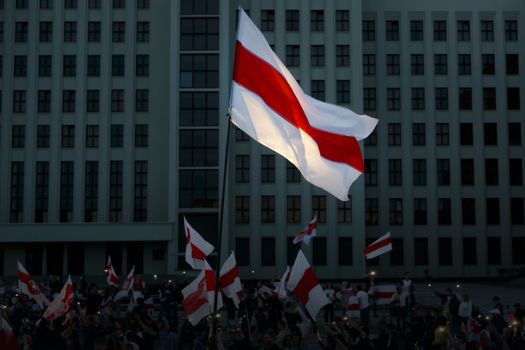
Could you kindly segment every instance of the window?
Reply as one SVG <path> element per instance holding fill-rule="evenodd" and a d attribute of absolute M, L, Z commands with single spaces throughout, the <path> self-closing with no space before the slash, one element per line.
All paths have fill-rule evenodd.
<path fill-rule="evenodd" d="M 90 77 L 96 77 L 100 76 L 100 56 L 98 55 L 88 55 L 87 64 L 87 76 Z"/>
<path fill-rule="evenodd" d="M 413 180 L 414 186 L 424 186 L 427 184 L 426 167 L 426 159 L 413 159 Z"/>
<path fill-rule="evenodd" d="M 324 66 L 325 62 L 324 45 L 311 45 L 311 65 L 315 67 L 316 66 Z"/>
<path fill-rule="evenodd" d="M 323 31 L 324 29 L 324 14 L 323 10 L 311 10 L 311 16 L 310 20 L 311 26 L 311 31 L 315 32 L 316 31 Z"/>
<path fill-rule="evenodd" d="M 498 159 L 485 159 L 485 184 L 488 185 L 498 185 L 499 180 L 498 169 Z"/>
<path fill-rule="evenodd" d="M 399 41 L 399 21 L 389 20 L 387 21 L 386 22 L 386 40 L 389 41 Z"/>
<path fill-rule="evenodd" d="M 26 109 L 26 91 L 24 90 L 14 90 L 13 93 L 13 112 L 16 113 L 25 113 Z"/>
<path fill-rule="evenodd" d="M 51 109 L 51 90 L 39 90 L 38 93 L 38 104 L 37 109 L 38 113 L 50 113 Z"/>
<path fill-rule="evenodd" d="M 366 198 L 365 201 L 365 224 L 368 225 L 378 225 L 378 200 L 375 198 Z"/>
<path fill-rule="evenodd" d="M 87 95 L 86 112 L 91 113 L 98 113 L 99 111 L 100 94 L 100 90 L 87 90 Z"/>
<path fill-rule="evenodd" d="M 85 174 L 84 197 L 84 222 L 97 222 L 98 202 L 98 161 L 85 161 Z"/>
<path fill-rule="evenodd" d="M 350 237 L 339 237 L 338 240 L 338 265 L 344 266 L 348 266 L 353 264 L 353 257 L 352 238 Z"/>
<path fill-rule="evenodd" d="M 501 241 L 500 237 L 487 237 L 487 263 L 490 265 L 500 265 L 502 260 L 501 257 Z"/>
<path fill-rule="evenodd" d="M 218 170 L 200 170 L 180 170 L 179 175 L 180 179 L 179 192 L 179 206 L 182 208 L 217 208 L 218 202 Z"/>
<path fill-rule="evenodd" d="M 16 9 L 27 9 L 28 7 L 28 0 L 16 0 Z M 2 7 L 3 9 L 3 6 Z"/>
<path fill-rule="evenodd" d="M 495 110 L 496 108 L 496 89 L 494 88 L 483 88 L 483 106 L 484 110 Z"/>
<path fill-rule="evenodd" d="M 28 30 L 28 23 L 26 22 L 15 22 L 15 42 L 27 42 Z"/>
<path fill-rule="evenodd" d="M 61 147 L 64 148 L 70 148 L 74 147 L 74 136 L 75 132 L 74 125 L 63 125 L 62 128 Z"/>
<path fill-rule="evenodd" d="M 439 265 L 452 265 L 453 261 L 452 238 L 448 237 L 442 237 L 438 238 L 438 261 Z"/>
<path fill-rule="evenodd" d="M 250 239 L 248 238 L 241 238 L 237 237 L 235 240 L 236 256 L 236 260 L 238 265 L 241 266 L 250 266 Z"/>
<path fill-rule="evenodd" d="M 338 200 L 337 202 L 338 212 L 338 223 L 348 223 L 346 224 L 352 223 L 352 201 L 351 196 L 348 201 L 342 201 Z"/>
<path fill-rule="evenodd" d="M 364 54 L 363 57 L 363 74 L 366 75 L 375 75 L 376 73 L 376 64 L 375 55 L 373 54 Z"/>
<path fill-rule="evenodd" d="M 327 238 L 325 237 L 314 237 L 313 242 L 313 264 L 316 266 L 320 266 L 327 265 Z"/>
<path fill-rule="evenodd" d="M 124 55 L 112 55 L 112 76 L 124 76 L 125 66 L 125 59 Z"/>
<path fill-rule="evenodd" d="M 495 55 L 493 54 L 482 54 L 482 74 L 487 75 L 494 75 L 495 73 Z"/>
<path fill-rule="evenodd" d="M 487 224 L 490 225 L 499 225 L 500 223 L 500 213 L 499 198 L 486 198 L 486 214 Z"/>
<path fill-rule="evenodd" d="M 390 225 L 402 225 L 403 223 L 403 214 L 402 199 L 398 198 L 393 198 L 395 199 L 390 198 L 392 199 L 389 199 L 389 209 Z"/>
<path fill-rule="evenodd" d="M 24 192 L 24 162 L 16 161 L 11 163 L 11 174 L 10 197 L 10 215 L 9 222 L 15 223 L 23 221 Z"/>
<path fill-rule="evenodd" d="M 145 77 L 149 76 L 149 55 L 136 55 L 136 76 L 145 76 Z"/>
<path fill-rule="evenodd" d="M 86 125 L 86 148 L 97 148 L 99 143 L 99 126 L 97 125 Z"/>
<path fill-rule="evenodd" d="M 147 89 L 136 89 L 135 98 L 135 111 L 138 112 L 147 112 L 149 108 L 149 90 Z"/>
<path fill-rule="evenodd" d="M 423 266 L 428 265 L 428 239 L 426 238 L 414 238 L 414 264 L 417 266 Z"/>
<path fill-rule="evenodd" d="M 275 196 L 264 195 L 262 196 L 261 197 L 261 222 L 264 223 L 274 223 L 275 221 Z"/>
<path fill-rule="evenodd" d="M 401 109 L 400 90 L 399 88 L 387 88 L 387 109 L 390 111 L 398 111 Z"/>
<path fill-rule="evenodd" d="M 521 137 L 521 123 L 517 122 L 511 122 L 509 123 L 508 124 L 508 144 L 511 145 L 520 145 L 522 144 Z"/>
<path fill-rule="evenodd" d="M 51 42 L 52 40 L 52 22 L 48 21 L 42 21 L 40 22 L 39 41 L 42 42 Z"/>
<path fill-rule="evenodd" d="M 511 205 L 511 224 L 514 225 L 523 225 L 525 221 L 524 216 L 525 218 L 524 207 L 524 199 L 521 197 L 517 197 L 515 198 L 511 198 L 510 207 Z"/>
<path fill-rule="evenodd" d="M 141 21 L 137 22 L 136 42 L 140 43 L 144 43 L 149 42 L 149 34 L 150 30 L 149 26 L 149 22 L 143 21 Z M 122 42 L 124 39 L 124 34 L 122 34 Z M 124 32 L 124 29 L 122 29 L 122 32 Z"/>
<path fill-rule="evenodd" d="M 91 9 L 100 9 L 101 7 L 101 0 L 89 0 L 88 4 L 88 8 Z"/>
<path fill-rule="evenodd" d="M 39 58 L 39 68 L 38 73 L 39 77 L 47 77 L 51 76 L 52 68 L 52 61 L 51 55 L 40 55 Z"/>
<path fill-rule="evenodd" d="M 472 89 L 469 87 L 460 87 L 459 90 L 459 109 L 462 110 L 472 110 Z"/>
<path fill-rule="evenodd" d="M 293 196 L 287 196 L 287 223 L 290 224 L 297 224 L 301 223 L 301 196 L 295 195 Z"/>
<path fill-rule="evenodd" d="M 505 40 L 508 41 L 517 41 L 518 39 L 518 24 L 516 20 L 505 20 Z"/>
<path fill-rule="evenodd" d="M 77 0 L 65 0 L 64 3 L 65 10 L 66 9 L 76 9 L 77 7 Z"/>
<path fill-rule="evenodd" d="M 414 198 L 414 225 L 426 225 L 427 223 L 427 202 L 426 198 Z"/>
<path fill-rule="evenodd" d="M 180 126 L 218 126 L 218 92 L 180 92 Z M 239 141 L 238 135 L 241 135 L 243 141 L 248 141 L 249 139 L 248 135 L 239 130 L 239 132 L 236 131 L 236 140 Z M 243 134 L 239 134 L 240 131 Z"/>
<path fill-rule="evenodd" d="M 518 54 L 506 54 L 506 74 L 511 75 L 515 75 L 519 74 L 519 58 Z"/>
<path fill-rule="evenodd" d="M 475 206 L 475 199 L 473 198 L 463 198 L 462 201 L 462 221 L 463 225 L 475 225 L 476 223 Z"/>
<path fill-rule="evenodd" d="M 88 42 L 100 42 L 101 34 L 101 22 L 97 21 L 91 21 L 89 22 L 88 23 Z"/>
<path fill-rule="evenodd" d="M 249 196 L 236 196 L 235 199 L 236 206 L 235 215 L 235 220 L 236 224 L 247 224 L 249 223 L 250 215 L 249 217 L 250 211 L 250 205 Z"/>
<path fill-rule="evenodd" d="M 340 104 L 350 104 L 350 80 L 337 80 L 336 83 L 336 102 Z"/>
<path fill-rule="evenodd" d="M 219 2 L 211 0 L 207 0 L 205 1 L 197 1 L 199 2 L 191 1 L 189 2 L 185 1 L 181 2 L 181 6 L 180 10 L 181 14 L 186 15 L 200 14 L 201 15 L 214 15 L 212 14 L 219 15 Z M 247 11 L 248 16 L 250 11 Z"/>
<path fill-rule="evenodd" d="M 450 225 L 451 223 L 451 202 L 450 198 L 438 198 L 438 225 Z"/>
<path fill-rule="evenodd" d="M 419 20 L 411 20 L 410 23 L 410 35 L 411 41 L 422 41 L 423 39 L 423 21 Z"/>
<path fill-rule="evenodd" d="M 401 186 L 402 184 L 402 160 L 400 159 L 390 159 L 388 160 L 389 168 L 389 185 L 392 186 Z"/>
<path fill-rule="evenodd" d="M 423 54 L 411 54 L 411 74 L 414 75 L 423 75 L 424 73 L 424 58 Z"/>
<path fill-rule="evenodd" d="M 52 9 L 52 0 L 40 0 L 40 9 Z M 2 7 L 3 9 L 3 6 Z"/>
<path fill-rule="evenodd" d="M 362 29 L 363 41 L 375 41 L 375 21 L 371 20 L 364 20 L 362 23 Z"/>
<path fill-rule="evenodd" d="M 75 112 L 75 90 L 63 90 L 62 103 L 62 111 L 65 113 L 71 113 Z"/>
<path fill-rule="evenodd" d="M 235 173 L 235 179 L 236 183 L 248 183 L 250 179 L 250 162 L 249 155 L 236 155 L 236 159 L 235 164 L 236 168 Z"/>
<path fill-rule="evenodd" d="M 507 109 L 510 110 L 519 110 L 520 108 L 520 88 L 518 87 L 507 87 Z"/>
<path fill-rule="evenodd" d="M 113 9 L 124 9 L 125 7 L 125 0 L 113 0 Z"/>
<path fill-rule="evenodd" d="M 134 222 L 143 222 L 147 220 L 147 196 L 148 176 L 148 162 L 144 160 L 139 161 L 135 161 L 134 188 Z"/>
<path fill-rule="evenodd" d="M 63 76 L 66 77 L 75 77 L 76 75 L 76 56 L 74 55 L 64 55 L 63 58 Z"/>
<path fill-rule="evenodd" d="M 37 128 L 37 148 L 49 148 L 50 134 L 50 129 L 49 125 L 38 125 Z"/>
<path fill-rule="evenodd" d="M 135 126 L 135 147 L 147 147 L 148 145 L 148 125 L 146 124 L 138 124 L 136 125 Z"/>
<path fill-rule="evenodd" d="M 64 42 L 76 42 L 77 38 L 77 23 L 75 22 L 64 22 Z"/>
<path fill-rule="evenodd" d="M 475 174 L 474 173 L 474 159 L 461 159 L 461 185 L 474 185 Z"/>
<path fill-rule="evenodd" d="M 317 216 L 317 222 L 320 223 L 326 223 L 326 210 L 327 212 L 326 203 L 326 196 L 322 195 L 315 195 L 313 196 L 312 197 L 312 210 L 313 214 Z"/>
<path fill-rule="evenodd" d="M 27 73 L 27 56 L 23 55 L 15 55 L 14 58 L 14 77 L 25 77 Z"/>
<path fill-rule="evenodd" d="M 388 54 L 386 58 L 387 66 L 387 74 L 390 75 L 399 75 L 400 73 L 400 58 L 398 54 Z"/>
<path fill-rule="evenodd" d="M 523 185 L 523 172 L 522 159 L 520 158 L 513 158 L 509 159 L 509 167 L 510 185 L 516 185 L 520 186 Z"/>
<path fill-rule="evenodd" d="M 123 161 L 110 161 L 110 172 L 109 205 L 109 222 L 121 222 L 122 220 L 123 179 Z"/>
<path fill-rule="evenodd" d="M 448 159 L 437 159 L 437 184 L 440 185 L 450 185 L 450 160 Z"/>
<path fill-rule="evenodd" d="M 482 20 L 481 23 L 481 40 L 484 41 L 494 41 L 494 24 L 492 20 Z"/>
<path fill-rule="evenodd" d="M 274 31 L 274 29 L 275 15 L 274 10 L 261 10 L 261 24 L 260 29 L 263 31 Z"/>
<path fill-rule="evenodd" d="M 392 246 L 396 248 L 390 252 L 390 265 L 395 266 L 403 266 L 404 264 L 404 251 L 403 238 L 393 238 L 392 241 Z"/>
<path fill-rule="evenodd" d="M 348 45 L 337 45 L 336 48 L 336 66 L 340 67 L 343 66 L 349 66 L 350 64 L 350 46 Z"/>
<path fill-rule="evenodd" d="M 367 111 L 375 111 L 376 109 L 376 89 L 374 88 L 364 88 L 363 92 L 364 104 L 364 110 Z M 367 142 L 368 138 L 364 140 Z"/>
<path fill-rule="evenodd" d="M 365 139 L 365 146 L 377 146 L 377 129 L 374 129 L 370 135 Z"/>
<path fill-rule="evenodd" d="M 425 123 L 413 123 L 412 126 L 412 132 L 413 146 L 422 146 L 426 145 L 426 134 Z"/>
<path fill-rule="evenodd" d="M 447 73 L 447 55 L 445 54 L 435 54 L 434 57 L 434 71 L 435 75 L 446 75 Z"/>
<path fill-rule="evenodd" d="M 286 45 L 286 65 L 289 67 L 296 67 L 300 65 L 300 46 L 298 45 Z"/>
<path fill-rule="evenodd" d="M 301 180 L 301 174 L 297 168 L 293 164 L 288 161 L 287 162 L 287 167 L 286 171 L 287 183 L 299 183 Z"/>
<path fill-rule="evenodd" d="M 62 161 L 61 164 L 60 189 L 60 222 L 68 222 L 72 221 L 73 203 L 73 195 L 74 173 L 74 163 L 71 161 Z"/>
<path fill-rule="evenodd" d="M 433 24 L 434 26 L 434 41 L 446 41 L 447 39 L 446 25 L 446 21 L 440 20 L 435 20 Z"/>
<path fill-rule="evenodd" d="M 219 74 L 218 69 L 219 64 L 218 59 L 218 54 L 181 54 L 180 73 L 180 86 L 183 88 L 213 88 L 218 87 Z"/>
<path fill-rule="evenodd" d="M 349 11 L 347 10 L 336 10 L 336 31 L 341 32 L 341 31 L 345 32 L 349 31 Z"/>
<path fill-rule="evenodd" d="M 179 148 L 180 146 L 180 166 L 216 166 L 218 163 L 218 129 L 182 129 L 180 132 Z"/>
<path fill-rule="evenodd" d="M 124 126 L 121 124 L 115 124 L 111 125 L 111 133 L 110 146 L 114 148 L 119 148 L 123 146 L 123 136 Z"/>
<path fill-rule="evenodd" d="M 438 110 L 448 110 L 448 88 L 442 87 L 438 88 L 435 88 L 435 109 Z"/>
<path fill-rule="evenodd" d="M 286 241 L 286 251 L 287 265 L 293 265 L 297 255 L 301 247 L 301 244 L 293 244 L 294 237 L 288 237 Z"/>
<path fill-rule="evenodd" d="M 24 148 L 25 146 L 25 125 L 13 125 L 12 128 L 12 137 L 11 144 L 12 148 Z"/>
<path fill-rule="evenodd" d="M 436 123 L 436 145 L 449 145 L 449 124 L 447 123 Z"/>
<path fill-rule="evenodd" d="M 484 144 L 487 145 L 497 145 L 497 123 L 484 123 Z"/>
<path fill-rule="evenodd" d="M 377 186 L 378 177 L 377 160 L 378 159 L 366 159 L 364 160 L 365 170 L 365 186 Z"/>
<path fill-rule="evenodd" d="M 300 27 L 300 21 L 299 10 L 286 10 L 286 31 L 299 31 Z"/>
<path fill-rule="evenodd" d="M 261 182 L 264 183 L 274 183 L 275 181 L 275 156 L 273 155 L 261 155 Z"/>
<path fill-rule="evenodd" d="M 115 42 L 124 42 L 125 38 L 125 22 L 120 21 L 116 21 L 112 23 L 112 41 Z M 137 24 L 137 32 L 139 28 Z"/>
<path fill-rule="evenodd" d="M 470 75 L 471 73 L 471 58 L 470 54 L 458 54 L 458 74 L 461 75 Z"/>
<path fill-rule="evenodd" d="M 470 21 L 466 20 L 460 20 L 462 21 L 457 21 L 457 40 L 460 41 L 470 41 Z"/>
<path fill-rule="evenodd" d="M 420 110 L 424 110 L 425 108 L 425 92 L 424 88 L 412 88 L 412 110 L 415 111 Z"/>
<path fill-rule="evenodd" d="M 473 145 L 473 127 L 472 123 L 460 123 L 460 144 L 463 145 Z"/>
<path fill-rule="evenodd" d="M 181 18 L 180 50 L 218 50 L 219 36 L 219 22 L 218 18 L 202 18 Z M 145 34 L 143 30 L 140 31 Z"/>
<path fill-rule="evenodd" d="M 124 90 L 122 89 L 114 89 L 112 90 L 111 91 L 111 112 L 123 112 L 124 110 Z"/>
<path fill-rule="evenodd" d="M 324 80 L 312 80 L 311 83 L 311 96 L 316 99 L 323 101 L 324 101 L 325 97 L 325 84 Z"/>
<path fill-rule="evenodd" d="M 400 146 L 401 144 L 401 124 L 399 123 L 388 123 L 388 142 L 389 146 Z"/>
<path fill-rule="evenodd" d="M 463 264 L 466 265 L 476 265 L 477 263 L 477 255 L 476 238 L 474 237 L 463 237 Z"/>

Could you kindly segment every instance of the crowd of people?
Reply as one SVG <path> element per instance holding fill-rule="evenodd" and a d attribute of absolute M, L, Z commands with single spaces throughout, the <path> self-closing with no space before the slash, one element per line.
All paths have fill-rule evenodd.
<path fill-rule="evenodd" d="M 208 317 L 194 327 L 185 319 L 181 306 L 183 281 L 170 280 L 163 283 L 155 281 L 146 285 L 138 275 L 132 292 L 128 297 L 113 303 L 110 297 L 116 291 L 109 288 L 100 288 L 80 277 L 75 286 L 74 304 L 64 316 L 49 322 L 42 317 L 43 310 L 35 303 L 17 290 L 16 286 L 6 286 L 0 278 L 0 312 L 11 327 L 20 349 L 131 350 L 139 349 L 154 350 L 186 350 L 216 348 L 221 349 L 267 349 L 271 350 L 328 349 L 382 350 L 423 349 L 525 350 L 525 312 L 518 303 L 505 308 L 497 296 L 493 298 L 494 308 L 482 311 L 458 288 L 433 292 L 437 302 L 434 306 L 424 305 L 417 299 L 413 283 L 408 276 L 399 282 L 387 305 L 377 305 L 374 291 L 377 285 L 372 275 L 356 285 L 345 282 L 338 284 L 327 283 L 323 286 L 329 302 L 314 321 L 292 294 L 282 299 L 273 290 L 278 286 L 253 280 L 245 282 L 238 309 L 231 300 L 225 297 L 223 311 L 214 318 Z M 50 300 L 61 290 L 62 281 L 56 276 L 40 283 Z M 216 340 L 213 348 L 210 343 L 213 322 L 218 323 Z"/>

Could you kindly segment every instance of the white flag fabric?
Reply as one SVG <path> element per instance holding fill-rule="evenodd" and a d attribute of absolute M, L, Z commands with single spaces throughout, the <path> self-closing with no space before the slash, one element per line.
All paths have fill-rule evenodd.
<path fill-rule="evenodd" d="M 42 317 L 50 321 L 62 316 L 66 313 L 73 302 L 74 294 L 74 288 L 70 276 L 69 276 L 61 291 L 59 294 L 47 308 L 44 313 Z"/>
<path fill-rule="evenodd" d="M 288 290 L 292 291 L 304 305 L 314 320 L 315 320 L 320 309 L 325 305 L 330 303 L 323 289 L 317 280 L 313 271 L 302 251 L 303 250 L 299 250 L 297 257 L 291 270 L 289 279 L 286 286 Z"/>
<path fill-rule="evenodd" d="M 131 270 L 128 274 L 122 285 L 119 290 L 114 297 L 113 300 L 115 302 L 129 295 L 129 291 L 132 289 L 134 282 L 134 265 Z"/>
<path fill-rule="evenodd" d="M 381 305 L 390 304 L 392 299 L 392 297 L 396 292 L 396 286 L 394 285 L 377 285 L 374 291 L 374 295 L 376 302 L 377 305 Z"/>
<path fill-rule="evenodd" d="M 287 297 L 286 286 L 287 282 L 289 278 L 290 272 L 289 266 L 287 266 L 285 271 L 282 276 L 277 287 L 275 288 L 274 292 L 277 294 L 279 298 L 284 299 Z"/>
<path fill-rule="evenodd" d="M 196 230 L 192 228 L 184 216 L 184 227 L 186 239 L 186 243 L 185 258 L 186 262 L 194 269 L 203 269 L 205 264 L 205 258 L 214 250 L 214 246 L 207 242 Z"/>
<path fill-rule="evenodd" d="M 242 290 L 242 286 L 240 278 L 240 274 L 237 266 L 235 256 L 233 251 L 223 264 L 220 270 L 220 278 L 219 276 L 220 287 L 223 293 L 228 297 L 232 299 L 237 309 L 240 302 L 239 294 Z"/>
<path fill-rule="evenodd" d="M 282 155 L 297 167 L 307 181 L 325 190 L 341 200 L 348 201 L 348 192 L 351 185 L 365 169 L 358 141 L 367 137 L 377 125 L 377 119 L 364 115 L 359 115 L 349 109 L 317 100 L 305 94 L 293 76 L 270 47 L 264 36 L 242 9 L 240 9 L 230 107 L 232 122 L 239 128 L 260 143 Z"/>
<path fill-rule="evenodd" d="M 42 292 L 37 285 L 33 280 L 31 276 L 22 264 L 17 260 L 18 278 L 18 287 L 20 292 L 28 296 L 34 300 L 42 309 L 47 305 L 49 305 L 49 301 Z"/>
<path fill-rule="evenodd" d="M 9 323 L 8 323 L 0 312 L 0 349 L 5 350 L 20 350 L 16 341 L 16 337 Z"/>
<path fill-rule="evenodd" d="M 369 245 L 364 249 L 364 253 L 367 259 L 371 259 L 392 250 L 392 244 L 390 232 L 389 232 L 384 235 Z"/>
<path fill-rule="evenodd" d="M 117 274 L 112 264 L 111 257 L 112 256 L 108 256 L 107 267 L 106 266 L 107 272 L 106 278 L 108 286 L 113 286 L 118 287 L 119 285 L 119 279 Z"/>
<path fill-rule="evenodd" d="M 308 246 L 312 238 L 316 236 L 317 220 L 317 215 L 315 215 L 313 219 L 310 222 L 305 228 L 304 231 L 301 232 L 297 235 L 295 237 L 293 241 L 293 245 L 298 243 L 303 242 Z"/>

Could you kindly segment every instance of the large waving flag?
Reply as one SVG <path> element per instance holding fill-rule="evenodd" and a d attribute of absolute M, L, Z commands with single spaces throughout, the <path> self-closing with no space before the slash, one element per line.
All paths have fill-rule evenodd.
<path fill-rule="evenodd" d="M 235 256 L 233 251 L 230 256 L 226 260 L 220 270 L 220 275 L 219 280 L 221 289 L 224 294 L 228 297 L 232 299 L 237 309 L 240 302 L 239 294 L 242 290 L 240 275 L 236 262 Z"/>
<path fill-rule="evenodd" d="M 134 282 L 134 265 L 131 270 L 128 274 L 125 280 L 119 290 L 114 297 L 113 300 L 115 302 L 120 299 L 129 295 L 129 291 L 132 289 Z"/>
<path fill-rule="evenodd" d="M 42 308 L 49 304 L 49 301 L 41 291 L 38 286 L 33 280 L 31 276 L 22 264 L 17 260 L 18 278 L 18 287 L 21 293 L 26 295 L 35 300 L 36 303 Z"/>
<path fill-rule="evenodd" d="M 304 231 L 303 231 L 296 235 L 293 241 L 293 244 L 300 243 L 298 242 L 303 242 L 307 245 L 309 245 L 310 240 L 314 237 L 316 236 L 317 220 L 317 215 L 315 215 L 313 219 L 310 222 L 305 228 Z"/>
<path fill-rule="evenodd" d="M 359 115 L 348 109 L 317 100 L 305 94 L 295 79 L 271 48 L 263 35 L 243 10 L 240 8 L 234 70 L 231 94 L 230 113 L 234 124 L 257 141 L 282 155 L 297 167 L 307 181 L 327 191 L 341 200 L 348 200 L 348 191 L 351 185 L 365 169 L 358 141 L 367 137 L 373 130 L 378 120 L 365 115 Z"/>
<path fill-rule="evenodd" d="M 383 236 L 379 238 L 364 249 L 364 253 L 367 259 L 371 259 L 392 250 L 392 243 L 390 233 L 390 231 Z"/>
<path fill-rule="evenodd" d="M 214 246 L 207 242 L 196 230 L 192 228 L 184 216 L 184 226 L 186 238 L 186 242 L 185 259 L 188 264 L 194 269 L 203 269 L 205 265 L 205 258 L 214 250 Z"/>
<path fill-rule="evenodd" d="M 50 321 L 62 316 L 66 313 L 73 302 L 74 294 L 74 289 L 70 275 L 68 278 L 62 289 L 60 293 L 53 301 L 44 312 L 43 317 Z"/>
<path fill-rule="evenodd" d="M 107 284 L 110 286 L 118 287 L 119 285 L 119 279 L 117 274 L 112 264 L 111 257 L 112 256 L 108 256 L 107 266 L 106 268 L 107 272 L 106 281 L 107 279 Z"/>

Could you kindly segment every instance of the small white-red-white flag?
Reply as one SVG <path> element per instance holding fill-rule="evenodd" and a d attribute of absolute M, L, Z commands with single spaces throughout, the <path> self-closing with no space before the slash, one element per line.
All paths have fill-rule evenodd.
<path fill-rule="evenodd" d="M 132 268 L 133 269 L 131 269 L 119 290 L 114 297 L 113 300 L 115 302 L 120 299 L 129 295 L 129 291 L 132 289 L 134 282 L 134 264 Z"/>
<path fill-rule="evenodd" d="M 287 266 L 285 271 L 282 276 L 278 284 L 274 290 L 274 291 L 278 296 L 279 298 L 284 299 L 287 297 L 286 286 L 290 276 L 290 273 L 289 266 Z"/>
<path fill-rule="evenodd" d="M 49 304 L 49 300 L 45 296 L 34 281 L 31 276 L 21 263 L 17 260 L 18 278 L 18 287 L 20 292 L 26 295 L 35 300 L 36 303 L 42 308 Z"/>
<path fill-rule="evenodd" d="M 293 241 L 293 244 L 300 243 L 298 242 L 303 242 L 307 245 L 309 245 L 311 239 L 316 236 L 317 220 L 317 215 L 314 216 L 314 217 L 305 228 L 304 231 L 303 231 L 296 235 Z"/>
<path fill-rule="evenodd" d="M 184 226 L 186 241 L 185 259 L 188 264 L 194 269 L 203 269 L 205 264 L 204 262 L 206 257 L 214 250 L 214 246 L 207 242 L 196 230 L 192 228 L 184 216 Z"/>
<path fill-rule="evenodd" d="M 378 239 L 369 245 L 364 249 L 364 253 L 367 259 L 371 259 L 392 250 L 392 243 L 390 233 L 390 231 L 383 236 Z"/>
<path fill-rule="evenodd" d="M 112 264 L 111 257 L 112 256 L 108 256 L 107 267 L 106 266 L 107 271 L 107 275 L 106 277 L 107 283 L 109 286 L 113 286 L 118 287 L 119 285 L 119 279 L 117 274 Z"/>
<path fill-rule="evenodd" d="M 240 301 L 239 295 L 242 290 L 242 286 L 240 278 L 240 274 L 237 266 L 235 256 L 233 251 L 223 264 L 220 270 L 220 278 L 219 276 L 220 287 L 223 293 L 228 297 L 232 299 L 237 309 L 238 308 Z"/>
<path fill-rule="evenodd" d="M 292 291 L 304 305 L 314 320 L 315 320 L 320 309 L 325 305 L 330 303 L 324 291 L 316 278 L 314 273 L 311 267 L 303 253 L 300 249 L 291 270 L 289 279 L 286 286 L 288 290 Z"/>
<path fill-rule="evenodd" d="M 58 296 L 54 299 L 44 312 L 43 317 L 48 320 L 53 320 L 64 315 L 72 304 L 74 296 L 74 289 L 70 275 L 67 280 Z"/>
<path fill-rule="evenodd" d="M 270 47 L 264 36 L 244 11 L 240 9 L 231 95 L 230 112 L 234 124 L 257 141 L 283 156 L 296 166 L 307 181 L 325 190 L 341 200 L 348 201 L 348 189 L 364 170 L 361 148 L 358 141 L 368 136 L 376 126 L 378 120 L 365 115 L 360 115 L 346 108 L 320 101 L 305 94 L 293 76 Z"/>
<path fill-rule="evenodd" d="M 396 286 L 394 285 L 379 285 L 375 286 L 374 294 L 375 300 L 377 305 L 381 305 L 390 304 L 392 299 L 392 297 L 396 292 Z"/>

